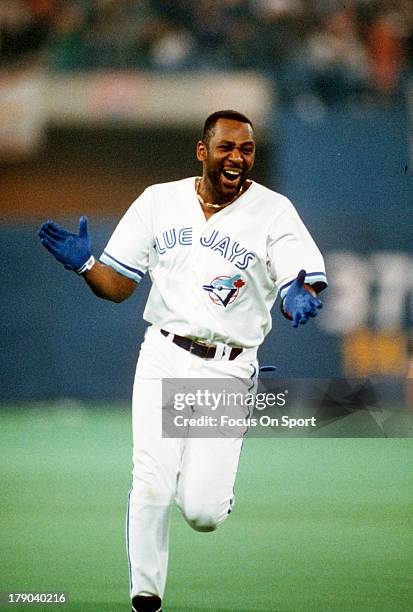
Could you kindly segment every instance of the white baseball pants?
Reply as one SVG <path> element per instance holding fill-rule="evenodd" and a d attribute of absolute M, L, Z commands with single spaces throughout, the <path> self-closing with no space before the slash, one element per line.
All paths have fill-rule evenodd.
<path fill-rule="evenodd" d="M 156 595 L 162 598 L 165 587 L 168 560 L 169 520 L 171 503 L 175 500 L 189 525 L 197 531 L 213 531 L 228 515 L 233 504 L 233 490 L 243 438 L 162 438 L 162 378 L 241 378 L 254 383 L 257 373 L 256 349 L 247 349 L 233 361 L 208 360 L 197 357 L 172 343 L 171 339 L 163 336 L 158 328 L 150 327 L 147 331 L 139 356 L 133 390 L 133 482 L 129 498 L 126 531 L 130 578 L 131 596 L 142 595 Z"/>

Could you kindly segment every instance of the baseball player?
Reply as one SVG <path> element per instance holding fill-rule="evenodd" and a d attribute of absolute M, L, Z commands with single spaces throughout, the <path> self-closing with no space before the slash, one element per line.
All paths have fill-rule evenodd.
<path fill-rule="evenodd" d="M 65 267 L 80 274 L 97 296 L 118 302 L 130 297 L 146 272 L 150 274 L 152 286 L 143 316 L 149 324 L 139 355 L 133 393 L 133 482 L 129 497 L 126 529 L 132 610 L 136 612 L 153 612 L 161 610 L 167 572 L 170 505 L 175 501 L 190 526 L 200 532 L 214 531 L 231 511 L 234 499 L 233 491 L 243 437 L 162 437 L 162 379 L 237 379 L 253 385 L 258 373 L 257 350 L 270 330 L 272 321 L 270 311 L 279 292 L 281 296 L 283 314 L 297 327 L 316 315 L 322 304 L 316 295 L 327 285 L 323 258 L 289 199 L 247 178 L 256 158 L 252 121 L 236 111 L 218 111 L 207 118 L 201 140 L 197 144 L 197 158 L 202 164 L 202 176 L 151 186 L 132 204 L 119 223 L 98 262 L 93 255 L 85 216 L 80 218 L 79 234 L 71 234 L 49 220 L 39 230 L 40 241 Z"/>

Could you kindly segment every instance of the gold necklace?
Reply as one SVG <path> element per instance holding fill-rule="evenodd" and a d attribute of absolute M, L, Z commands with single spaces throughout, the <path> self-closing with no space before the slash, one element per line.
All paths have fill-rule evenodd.
<path fill-rule="evenodd" d="M 245 187 L 245 182 L 241 187 L 240 191 L 228 202 L 220 204 L 216 204 L 205 202 L 199 192 L 200 184 L 202 179 L 197 177 L 196 182 L 197 180 L 196 189 L 196 193 L 199 203 L 207 208 L 211 208 L 216 210 L 218 209 L 222 209 L 233 203 L 238 197 L 240 197 L 243 192 Z"/>

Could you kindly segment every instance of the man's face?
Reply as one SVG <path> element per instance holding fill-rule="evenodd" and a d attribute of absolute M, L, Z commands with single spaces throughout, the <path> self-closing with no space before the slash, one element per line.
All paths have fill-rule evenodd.
<path fill-rule="evenodd" d="M 203 176 L 206 180 L 208 188 L 212 190 L 215 200 L 224 202 L 229 200 L 237 195 L 246 179 L 248 173 L 253 166 L 255 157 L 255 142 L 251 125 L 230 119 L 219 119 L 214 127 L 208 144 L 198 141 L 197 152 L 198 160 L 203 162 Z"/>

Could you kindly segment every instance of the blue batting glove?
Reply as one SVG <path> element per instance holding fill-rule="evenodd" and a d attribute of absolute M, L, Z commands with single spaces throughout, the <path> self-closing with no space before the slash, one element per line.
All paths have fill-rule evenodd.
<path fill-rule="evenodd" d="M 283 302 L 283 311 L 291 318 L 293 327 L 297 328 L 299 324 L 304 324 L 308 321 L 310 317 L 315 317 L 317 314 L 317 309 L 322 309 L 322 302 L 307 289 L 304 285 L 306 270 L 300 270 L 296 278 L 289 288 Z"/>
<path fill-rule="evenodd" d="M 78 235 L 68 232 L 50 220 L 43 224 L 38 233 L 43 245 L 57 260 L 63 264 L 66 269 L 72 270 L 80 274 L 89 269 L 94 264 L 94 259 L 92 255 L 91 242 L 88 234 L 87 225 L 87 217 L 83 216 L 80 219 Z"/>

